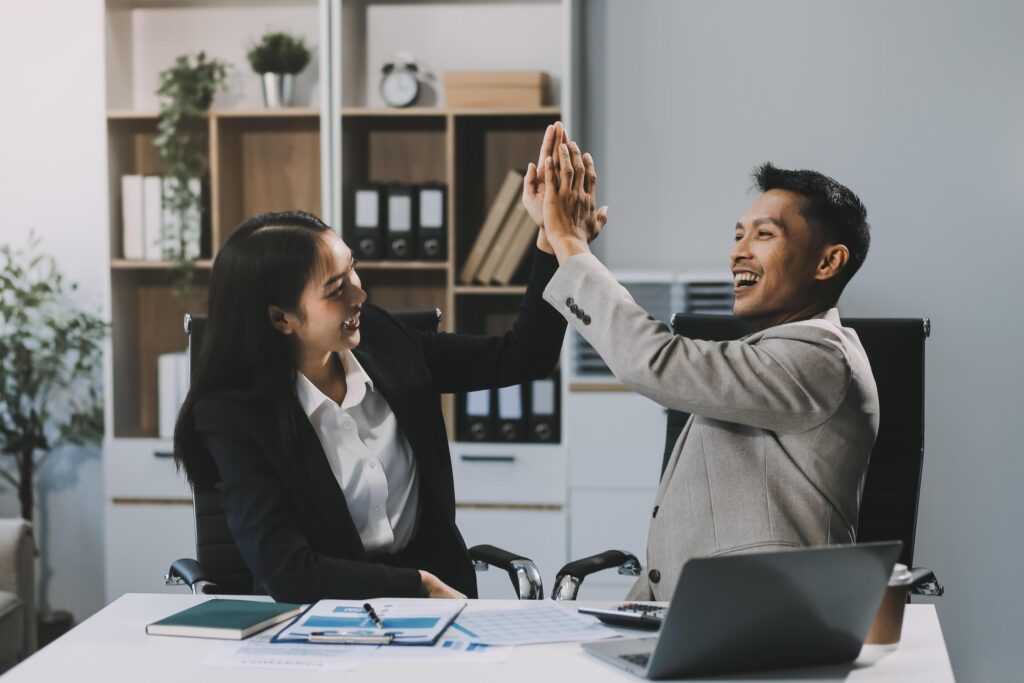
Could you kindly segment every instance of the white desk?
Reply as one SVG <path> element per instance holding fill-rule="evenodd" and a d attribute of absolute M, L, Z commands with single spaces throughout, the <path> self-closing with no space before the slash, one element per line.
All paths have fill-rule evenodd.
<path fill-rule="evenodd" d="M 146 636 L 144 626 L 205 598 L 188 595 L 129 594 L 122 597 L 3 676 L 2 683 L 155 682 L 191 683 L 204 681 L 253 683 L 351 680 L 412 683 L 419 681 L 514 683 L 553 681 L 638 681 L 642 680 L 585 654 L 577 643 L 518 647 L 506 663 L 438 662 L 369 660 L 353 672 L 286 671 L 265 669 L 234 669 L 200 666 L 196 663 L 226 641 L 185 638 Z M 749 678 L 764 683 L 772 680 L 877 681 L 941 683 L 954 680 L 935 608 L 930 605 L 908 605 L 902 641 L 897 649 L 867 645 L 855 665 L 793 672 L 775 678 L 763 673 Z M 471 602 L 468 610 L 501 602 L 484 600 Z M 563 603 L 569 609 L 583 603 Z"/>

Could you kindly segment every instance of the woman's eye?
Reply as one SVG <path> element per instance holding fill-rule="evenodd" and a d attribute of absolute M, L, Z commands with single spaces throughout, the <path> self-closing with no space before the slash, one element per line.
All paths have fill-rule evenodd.
<path fill-rule="evenodd" d="M 764 230 L 762 230 L 758 232 L 759 237 L 771 237 L 772 235 L 770 231 Z"/>

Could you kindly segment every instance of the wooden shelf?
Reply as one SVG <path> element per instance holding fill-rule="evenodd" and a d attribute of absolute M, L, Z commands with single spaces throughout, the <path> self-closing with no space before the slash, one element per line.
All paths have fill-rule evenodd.
<path fill-rule="evenodd" d="M 137 270 L 151 271 L 166 270 L 173 270 L 179 268 L 180 263 L 171 261 L 161 261 L 157 262 L 120 259 L 113 259 L 110 267 L 114 270 L 124 270 L 128 271 Z M 212 268 L 213 259 L 201 259 L 192 263 L 197 270 L 208 270 Z"/>
<path fill-rule="evenodd" d="M 526 285 L 520 285 L 499 286 L 483 285 L 460 285 L 454 287 L 455 294 L 460 295 L 523 295 L 526 291 Z"/>
<path fill-rule="evenodd" d="M 360 260 L 357 265 L 357 270 L 413 270 L 432 271 L 447 270 L 449 266 L 446 261 L 376 261 Z"/>
<path fill-rule="evenodd" d="M 348 107 L 342 108 L 341 113 L 342 117 L 397 117 L 496 116 L 524 116 L 537 115 L 546 116 L 559 114 L 560 108 L 555 105 L 545 107 L 517 108 L 450 108 L 438 107 L 380 108 Z"/>
<path fill-rule="evenodd" d="M 227 109 L 209 111 L 205 118 L 300 118 L 319 117 L 321 112 L 316 108 L 290 107 L 279 109 L 233 110 Z M 106 117 L 110 121 L 126 121 L 157 120 L 160 112 L 151 110 L 109 110 Z"/>

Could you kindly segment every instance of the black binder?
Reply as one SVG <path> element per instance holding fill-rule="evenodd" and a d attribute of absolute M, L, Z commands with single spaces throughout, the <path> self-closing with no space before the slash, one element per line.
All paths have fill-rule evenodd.
<path fill-rule="evenodd" d="M 447 257 L 446 222 L 446 188 L 442 185 L 424 185 L 417 188 L 416 192 L 418 221 L 417 258 L 423 260 L 444 261 Z"/>
<path fill-rule="evenodd" d="M 415 257 L 416 249 L 416 238 L 414 228 L 417 222 L 416 211 L 415 193 L 413 188 L 405 186 L 389 186 L 386 191 L 387 204 L 386 213 L 386 254 L 388 259 L 399 260 L 410 260 Z"/>
<path fill-rule="evenodd" d="M 559 375 L 556 371 L 550 378 L 533 381 L 529 386 L 529 408 L 527 412 L 528 428 L 528 437 L 531 442 L 550 443 L 558 443 L 560 439 L 561 411 L 561 396 Z"/>
<path fill-rule="evenodd" d="M 526 430 L 525 407 L 523 385 L 514 385 L 509 387 L 505 387 L 497 389 L 497 441 L 516 442 L 526 441 Z"/>
<path fill-rule="evenodd" d="M 459 395 L 457 435 L 460 441 L 480 442 L 493 440 L 495 435 L 494 424 L 495 407 L 496 403 L 494 390 L 487 389 Z"/>
<path fill-rule="evenodd" d="M 384 258 L 383 235 L 386 217 L 386 209 L 383 190 L 377 185 L 359 185 L 354 188 L 352 199 L 354 207 L 352 224 L 345 226 L 344 239 L 357 259 L 379 260 Z"/>

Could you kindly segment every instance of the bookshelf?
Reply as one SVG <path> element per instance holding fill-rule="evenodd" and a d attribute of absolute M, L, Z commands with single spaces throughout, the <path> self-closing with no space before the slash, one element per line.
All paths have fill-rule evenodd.
<path fill-rule="evenodd" d="M 508 169 L 524 169 L 535 157 L 544 127 L 560 118 L 571 121 L 571 60 L 580 4 L 575 0 L 445 2 L 425 0 L 210 0 L 106 0 L 108 184 L 109 188 L 109 314 L 113 329 L 106 356 L 107 422 L 104 453 L 107 506 L 107 595 L 159 590 L 165 561 L 194 553 L 189 490 L 168 456 L 173 444 L 157 435 L 157 357 L 187 348 L 182 316 L 207 311 L 206 288 L 217 253 L 236 225 L 249 216 L 269 210 L 305 209 L 321 216 L 338 231 L 352 218 L 351 191 L 357 183 L 443 184 L 447 189 L 447 253 L 441 261 L 360 261 L 359 270 L 370 301 L 389 310 L 440 307 L 444 331 L 504 333 L 513 319 L 526 288 L 523 268 L 506 287 L 459 283 L 457 277 L 489 206 Z M 194 286 L 184 300 L 175 295 L 177 264 L 123 259 L 120 176 L 127 174 L 158 175 L 164 170 L 153 143 L 157 130 L 156 75 L 179 54 L 200 52 L 234 63 L 226 92 L 219 93 L 202 124 L 208 137 L 209 170 L 204 185 L 204 238 L 200 259 L 194 263 Z M 566 559 L 565 444 L 452 444 L 461 527 L 490 541 L 530 552 L 547 572 Z M 445 107 L 440 77 L 448 70 L 519 70 L 538 69 L 552 74 L 550 106 L 535 108 L 471 109 Z M 314 50 L 314 62 L 296 81 L 296 108 L 263 110 L 257 77 L 251 74 L 243 53 L 251 40 L 271 29 L 299 33 Z M 424 92 L 417 106 L 395 110 L 382 105 L 377 90 L 380 67 L 399 51 L 409 51 L 425 68 Z M 496 498 L 494 472 L 463 454 L 515 451 L 518 482 Z M 507 578 L 491 571 L 481 580 L 492 583 L 495 597 L 507 595 Z M 441 401 L 451 439 L 456 433 L 454 396 Z M 499 528 L 528 534 L 521 539 L 495 532 Z"/>

